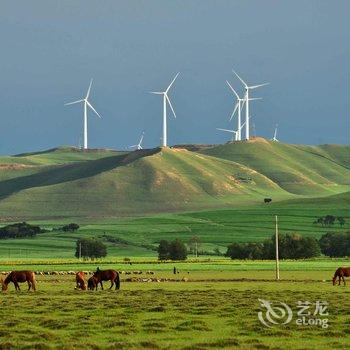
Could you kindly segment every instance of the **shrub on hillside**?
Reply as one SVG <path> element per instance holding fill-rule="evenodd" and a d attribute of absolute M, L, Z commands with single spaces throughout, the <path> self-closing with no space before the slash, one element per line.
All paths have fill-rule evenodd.
<path fill-rule="evenodd" d="M 61 228 L 62 231 L 67 232 L 73 232 L 77 231 L 80 227 L 78 224 L 74 223 L 69 223 L 71 224 L 66 225 Z"/>
<path fill-rule="evenodd" d="M 47 232 L 39 227 L 40 226 L 31 225 L 25 222 L 21 222 L 23 223 L 17 223 L 5 226 L 1 228 L 0 229 L 0 239 L 15 238 L 35 237 L 38 233 Z"/>

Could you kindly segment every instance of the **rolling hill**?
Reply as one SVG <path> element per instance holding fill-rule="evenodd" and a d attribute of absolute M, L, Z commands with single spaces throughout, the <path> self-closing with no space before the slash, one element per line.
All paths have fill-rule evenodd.
<path fill-rule="evenodd" d="M 325 197 L 350 192 L 350 147 L 329 145 L 321 146 L 307 146 L 278 143 L 258 138 L 247 142 L 234 142 L 223 145 L 181 146 L 170 148 L 160 148 L 130 152 L 119 152 L 111 150 L 94 150 L 84 151 L 70 147 L 57 148 L 42 152 L 0 157 L 0 211 L 2 221 L 32 219 L 81 218 L 97 218 L 140 215 L 151 213 L 226 208 L 238 208 L 245 205 L 262 203 L 264 197 L 272 197 L 274 202 L 283 200 Z"/>

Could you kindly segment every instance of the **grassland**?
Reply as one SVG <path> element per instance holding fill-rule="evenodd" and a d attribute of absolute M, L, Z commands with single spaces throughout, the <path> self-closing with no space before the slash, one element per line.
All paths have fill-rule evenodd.
<path fill-rule="evenodd" d="M 304 271 L 296 270 L 296 262 L 286 262 L 282 269 L 282 282 L 273 282 L 272 262 L 265 262 L 267 270 L 258 270 L 254 267 L 245 271 L 236 264 L 222 261 L 192 264 L 179 265 L 180 273 L 175 277 L 179 282 L 161 282 L 157 283 L 125 282 L 126 277 L 122 274 L 121 290 L 90 292 L 74 291 L 74 276 L 38 276 L 38 291 L 34 293 L 21 292 L 15 293 L 12 285 L 9 292 L 0 296 L 2 322 L 0 326 L 0 349 L 9 349 L 199 349 L 347 349 L 349 339 L 346 335 L 349 319 L 350 303 L 347 297 L 348 287 L 333 287 L 329 280 L 333 271 L 333 261 L 301 262 Z M 294 317 L 291 323 L 267 328 L 258 321 L 257 313 L 261 309 L 258 298 L 276 302 L 286 302 L 295 312 L 297 300 L 314 302 L 318 300 L 328 302 L 329 328 L 317 326 L 297 326 Z M 156 278 L 171 277 L 171 271 L 154 269 Z M 136 269 L 150 267 L 140 264 Z M 188 282 L 180 282 L 184 277 L 189 278 Z M 47 264 L 44 269 L 52 269 Z M 344 262 L 334 261 L 338 265 Z M 82 270 L 88 266 L 79 266 Z"/>

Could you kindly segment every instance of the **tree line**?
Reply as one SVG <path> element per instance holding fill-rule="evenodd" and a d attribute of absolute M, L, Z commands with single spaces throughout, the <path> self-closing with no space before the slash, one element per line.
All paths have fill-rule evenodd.
<path fill-rule="evenodd" d="M 322 254 L 331 257 L 345 257 L 350 256 L 350 232 L 346 233 L 328 233 L 324 235 L 318 240 L 312 237 L 304 237 L 298 234 L 279 234 L 279 255 L 280 259 L 301 259 L 317 257 Z M 227 248 L 226 256 L 232 259 L 250 259 L 254 260 L 275 259 L 275 252 L 276 248 L 274 234 L 271 238 L 260 243 L 232 243 Z"/>

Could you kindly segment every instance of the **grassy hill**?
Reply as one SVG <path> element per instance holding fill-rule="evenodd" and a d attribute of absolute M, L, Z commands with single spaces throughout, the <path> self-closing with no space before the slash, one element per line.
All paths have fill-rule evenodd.
<path fill-rule="evenodd" d="M 314 198 L 323 198 L 350 191 L 350 148 L 335 145 L 317 146 L 288 145 L 259 138 L 246 142 L 235 142 L 222 145 L 193 145 L 171 148 L 160 148 L 130 152 L 119 152 L 111 150 L 91 150 L 85 151 L 68 147 L 57 148 L 42 152 L 22 154 L 14 156 L 0 157 L 0 218 L 4 221 L 36 219 L 86 218 L 92 219 L 121 216 L 130 216 L 166 212 L 203 210 L 219 208 L 231 208 L 238 209 L 242 206 L 260 204 L 266 196 L 273 198 L 273 202 L 295 199 Z"/>

